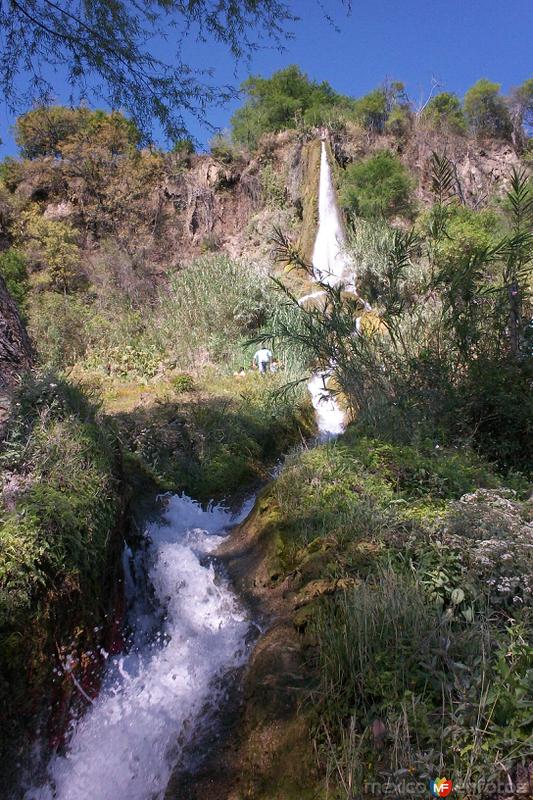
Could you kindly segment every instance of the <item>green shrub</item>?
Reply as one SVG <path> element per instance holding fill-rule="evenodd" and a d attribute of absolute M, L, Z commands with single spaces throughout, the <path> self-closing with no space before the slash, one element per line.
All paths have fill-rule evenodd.
<path fill-rule="evenodd" d="M 242 84 L 241 90 L 247 97 L 245 104 L 235 112 L 231 120 L 233 140 L 250 148 L 256 147 L 262 134 L 296 127 L 303 122 L 309 125 L 319 125 L 324 123 L 335 107 L 351 105 L 349 99 L 337 94 L 327 82 L 318 83 L 309 79 L 297 66 L 293 65 L 275 73 L 267 79 L 256 76 L 250 78 Z"/>
<path fill-rule="evenodd" d="M 356 119 L 367 129 L 379 133 L 383 132 L 388 115 L 388 106 L 386 92 L 382 89 L 378 89 L 355 101 L 355 113 L 354 114 Z"/>
<path fill-rule="evenodd" d="M 23 254 L 12 248 L 0 254 L 0 274 L 3 277 L 9 292 L 15 301 L 22 316 L 25 317 L 27 306 L 29 287 L 28 275 L 26 261 Z"/>
<path fill-rule="evenodd" d="M 510 117 L 504 98 L 499 93 L 501 85 L 481 78 L 477 83 L 468 90 L 464 99 L 464 111 L 469 124 L 473 132 L 481 136 L 490 136 L 500 138 L 509 138 L 512 128 Z"/>
<path fill-rule="evenodd" d="M 262 169 L 260 175 L 261 187 L 265 203 L 269 208 L 276 209 L 284 208 L 286 204 L 287 192 L 284 179 L 274 168 L 271 163 L 267 163 Z"/>
<path fill-rule="evenodd" d="M 399 159 L 390 151 L 382 150 L 362 162 L 349 165 L 342 179 L 341 200 L 343 206 L 349 214 L 370 218 L 382 216 L 389 218 L 396 215 L 411 216 L 413 212 L 412 192 L 414 187 L 414 181 Z"/>
<path fill-rule="evenodd" d="M 1 746 L 4 758 L 12 745 L 20 742 L 20 735 L 33 735 L 37 715 L 47 715 L 57 659 L 71 656 L 78 667 L 82 654 L 88 664 L 92 660 L 87 653 L 102 644 L 102 629 L 107 614 L 111 613 L 122 542 L 119 526 L 122 505 L 119 493 L 118 445 L 114 435 L 88 399 L 72 386 L 52 376 L 28 379 L 15 396 L 0 457 L 0 463 L 10 482 L 4 482 L 0 519 L 0 687 L 2 729 Z"/>
<path fill-rule="evenodd" d="M 422 113 L 422 120 L 430 126 L 438 130 L 450 130 L 456 133 L 462 133 L 466 132 L 466 119 L 459 98 L 453 93 L 443 92 L 434 96 L 427 104 Z"/>
<path fill-rule="evenodd" d="M 189 392 L 194 390 L 195 386 L 194 380 L 192 376 L 187 373 L 180 373 L 171 377 L 170 382 L 175 392 L 179 394 L 180 393 Z"/>
<path fill-rule="evenodd" d="M 195 148 L 192 139 L 188 138 L 182 138 L 177 140 L 172 144 L 171 152 L 179 156 L 186 157 L 195 154 Z"/>
<path fill-rule="evenodd" d="M 231 259 L 226 256 L 205 256 L 191 263 L 171 279 L 169 290 L 162 293 L 150 334 L 158 350 L 166 353 L 183 369 L 211 359 L 232 364 L 234 359 L 242 360 L 243 338 L 248 337 L 264 323 L 272 305 L 272 296 L 264 276 L 251 266 Z"/>
<path fill-rule="evenodd" d="M 104 146 L 113 155 L 123 153 L 138 144 L 141 137 L 135 124 L 116 111 L 109 113 L 97 110 L 93 111 L 86 108 L 73 109 L 61 106 L 43 106 L 32 110 L 18 117 L 15 127 L 15 137 L 22 156 L 31 159 L 46 156 L 63 156 L 64 145 L 78 139 L 87 139 L 98 145 Z"/>
<path fill-rule="evenodd" d="M 236 154 L 236 150 L 235 146 L 227 135 L 219 133 L 212 138 L 210 142 L 210 151 L 213 157 L 221 161 L 226 164 L 230 164 L 234 159 Z"/>
<path fill-rule="evenodd" d="M 39 293 L 33 293 L 30 298 L 28 308 L 28 329 L 37 349 L 42 364 L 47 367 L 58 368 L 73 364 L 85 355 L 88 343 L 85 331 L 90 310 L 83 296 L 59 294 L 55 292 L 46 291 Z"/>

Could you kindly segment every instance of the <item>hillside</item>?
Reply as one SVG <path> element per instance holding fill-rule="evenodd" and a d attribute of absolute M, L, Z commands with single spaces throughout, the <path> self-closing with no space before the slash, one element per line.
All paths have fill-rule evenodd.
<path fill-rule="evenodd" d="M 387 84 L 361 99 L 343 97 L 292 68 L 245 84 L 248 98 L 232 119 L 232 136 L 215 136 L 209 153 L 198 154 L 187 138 L 168 151 L 140 146 L 141 134 L 122 114 L 53 107 L 34 109 L 18 119 L 17 135 L 22 156 L 0 165 L 0 363 L 3 382 L 0 535 L 0 774 L 15 798 L 296 798 L 408 797 L 439 775 L 451 777 L 466 800 L 530 796 L 532 745 L 533 193 L 525 100 L 519 119 L 516 102 L 482 79 L 467 93 L 464 103 L 446 92 L 416 112 L 400 83 Z M 317 229 L 340 232 L 329 243 L 350 274 L 328 275 L 313 252 Z M 339 420 L 334 432 L 314 413 L 307 382 L 314 375 L 314 412 L 324 394 Z M 324 194 L 335 226 L 324 226 Z M 272 349 L 262 371 L 257 348 Z"/>

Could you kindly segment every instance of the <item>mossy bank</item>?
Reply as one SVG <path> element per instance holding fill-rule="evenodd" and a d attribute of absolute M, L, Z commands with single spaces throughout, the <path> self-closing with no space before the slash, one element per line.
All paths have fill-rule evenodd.
<path fill-rule="evenodd" d="M 315 797 L 387 796 L 388 786 L 402 784 L 407 775 L 420 793 L 433 774 L 451 774 L 466 798 L 485 797 L 495 783 L 509 775 L 515 786 L 526 785 L 532 746 L 528 680 L 531 673 L 531 544 L 533 510 L 526 481 L 504 479 L 468 449 L 421 449 L 368 439 L 353 427 L 336 442 L 300 451 L 289 458 L 276 481 L 261 495 L 252 514 L 219 551 L 235 581 L 266 628 L 251 659 L 243 681 L 244 704 L 228 740 L 189 785 L 190 797 L 237 799 Z M 180 795 L 176 788 L 166 796 L 173 799 Z"/>

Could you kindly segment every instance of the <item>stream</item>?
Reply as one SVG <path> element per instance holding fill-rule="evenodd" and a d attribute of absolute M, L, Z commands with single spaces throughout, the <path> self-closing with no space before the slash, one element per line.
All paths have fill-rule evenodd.
<path fill-rule="evenodd" d="M 163 796 L 173 769 L 183 750 L 195 736 L 194 718 L 210 716 L 222 701 L 225 690 L 222 677 L 245 663 L 248 657 L 251 620 L 211 555 L 231 528 L 248 515 L 254 500 L 248 500 L 236 516 L 220 505 L 204 509 L 188 496 L 169 497 L 162 521 L 151 524 L 145 532 L 146 547 L 134 556 L 127 547 L 124 554 L 127 593 L 130 607 L 129 622 L 134 631 L 132 645 L 126 654 L 110 659 L 100 694 L 81 719 L 73 723 L 66 754 L 53 756 L 48 765 L 45 785 L 27 789 L 24 800 L 154 800 Z"/>
<path fill-rule="evenodd" d="M 236 515 L 220 504 L 205 508 L 186 495 L 168 496 L 162 518 L 146 527 L 142 545 L 135 554 L 126 546 L 123 557 L 128 610 L 127 625 L 132 632 L 127 653 L 108 657 L 101 691 L 80 719 L 72 720 L 65 751 L 51 756 L 43 780 L 25 788 L 23 800 L 162 800 L 174 768 L 194 747 L 195 737 L 224 702 L 230 676 L 246 663 L 253 644 L 253 620 L 235 593 L 214 554 L 222 539 L 251 512 L 255 498 L 248 499 Z M 347 275 L 348 263 L 343 253 L 344 235 L 337 207 L 325 145 L 322 141 L 319 205 L 319 226 L 313 259 L 316 274 L 325 282 L 337 283 Z M 328 371 L 314 374 L 308 385 L 317 419 L 320 442 L 336 437 L 344 429 L 344 414 L 326 387 Z"/>

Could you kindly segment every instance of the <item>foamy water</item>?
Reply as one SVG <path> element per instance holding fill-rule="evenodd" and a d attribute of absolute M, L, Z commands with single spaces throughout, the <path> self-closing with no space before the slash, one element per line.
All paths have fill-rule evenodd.
<path fill-rule="evenodd" d="M 341 282 L 350 283 L 352 264 L 345 252 L 346 239 L 344 230 L 337 206 L 336 196 L 326 149 L 325 141 L 321 141 L 321 161 L 319 187 L 319 224 L 312 257 L 312 262 L 316 278 L 329 285 L 333 286 Z"/>
<path fill-rule="evenodd" d="M 308 383 L 308 387 L 315 412 L 320 441 L 327 441 L 338 436 L 344 431 L 346 424 L 345 415 L 334 396 L 328 391 L 326 383 L 329 376 L 328 372 L 320 372 L 314 374 Z"/>
<path fill-rule="evenodd" d="M 319 187 L 319 221 L 312 259 L 315 278 L 331 287 L 343 282 L 347 290 L 354 291 L 353 265 L 345 252 L 346 239 L 336 200 L 335 192 L 324 139 L 321 143 L 321 161 Z M 315 411 L 320 441 L 326 441 L 342 434 L 346 424 L 345 416 L 336 399 L 327 389 L 328 370 L 313 374 L 308 384 L 308 388 Z M 324 290 L 311 293 L 299 299 L 300 305 L 310 300 L 314 300 L 326 294 Z"/>
<path fill-rule="evenodd" d="M 65 755 L 54 755 L 48 766 L 48 779 L 44 785 L 26 790 L 25 800 L 160 800 L 163 796 L 173 768 L 184 748 L 194 735 L 196 721 L 218 705 L 221 698 L 220 677 L 243 664 L 247 657 L 246 635 L 251 622 L 225 579 L 218 576 L 208 555 L 220 544 L 228 529 L 249 512 L 249 502 L 237 518 L 220 506 L 206 510 L 187 496 L 170 497 L 163 522 L 150 526 L 146 533 L 149 543 L 146 553 L 149 583 L 154 591 L 151 611 L 142 597 L 133 602 L 136 631 L 134 642 L 129 654 L 112 660 L 99 696 L 94 704 L 74 726 Z M 126 551 L 127 581 L 131 592 L 136 592 L 135 567 Z"/>

